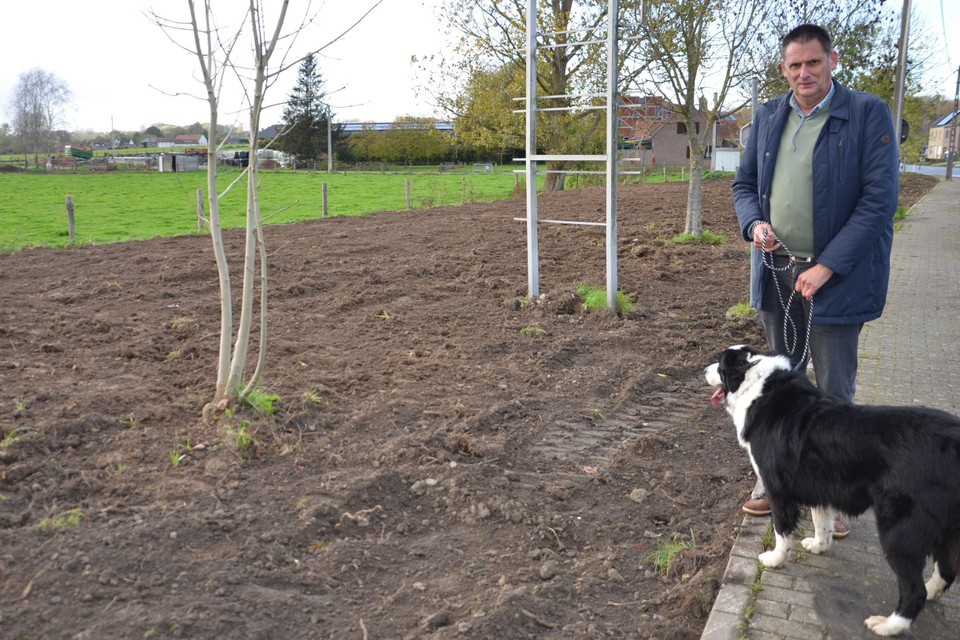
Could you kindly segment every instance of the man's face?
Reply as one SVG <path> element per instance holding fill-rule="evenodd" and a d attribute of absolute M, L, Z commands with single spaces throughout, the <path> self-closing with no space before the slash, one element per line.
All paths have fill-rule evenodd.
<path fill-rule="evenodd" d="M 784 51 L 781 69 L 795 95 L 797 102 L 806 111 L 810 111 L 830 92 L 832 73 L 836 66 L 838 58 L 835 50 L 828 54 L 816 39 L 804 43 L 794 42 L 788 44 Z"/>

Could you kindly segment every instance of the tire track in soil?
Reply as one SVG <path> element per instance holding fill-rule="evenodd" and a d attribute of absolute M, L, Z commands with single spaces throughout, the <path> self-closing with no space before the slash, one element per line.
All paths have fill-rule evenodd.
<path fill-rule="evenodd" d="M 531 445 L 531 452 L 550 460 L 566 460 L 581 467 L 596 467 L 599 471 L 609 466 L 615 454 L 640 438 L 663 433 L 673 426 L 694 421 L 699 413 L 695 408 L 683 402 L 676 392 L 653 392 L 644 397 L 643 402 L 627 402 L 620 405 L 615 416 L 598 416 L 592 419 L 581 415 L 574 419 L 553 419 L 543 430 L 539 440 Z"/>

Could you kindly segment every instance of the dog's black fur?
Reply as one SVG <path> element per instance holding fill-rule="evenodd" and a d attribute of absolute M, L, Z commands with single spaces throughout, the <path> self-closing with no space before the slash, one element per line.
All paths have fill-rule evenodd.
<path fill-rule="evenodd" d="M 717 363 L 706 369 L 708 383 L 722 385 L 724 405 L 734 418 L 741 443 L 749 450 L 753 463 L 767 491 L 777 535 L 785 538 L 797 529 L 801 506 L 821 507 L 856 516 L 873 507 L 883 551 L 899 582 L 900 598 L 894 615 L 904 619 L 884 628 L 884 618 L 870 618 L 866 625 L 881 635 L 902 633 L 922 610 L 926 599 L 939 596 L 953 581 L 960 569 L 960 418 L 931 408 L 854 405 L 826 394 L 813 385 L 804 374 L 791 371 L 787 359 L 741 346 L 725 350 Z M 933 555 L 936 574 L 925 587 L 922 574 L 926 557 Z M 759 365 L 764 372 L 750 372 Z"/>

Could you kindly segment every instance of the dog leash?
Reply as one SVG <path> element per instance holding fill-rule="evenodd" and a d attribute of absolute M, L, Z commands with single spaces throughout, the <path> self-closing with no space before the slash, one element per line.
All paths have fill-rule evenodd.
<path fill-rule="evenodd" d="M 784 344 L 787 348 L 787 354 L 793 356 L 797 346 L 797 332 L 796 325 L 791 316 L 789 310 L 797 293 L 796 288 L 792 289 L 788 299 L 784 302 L 782 292 L 777 281 L 778 272 L 784 272 L 796 266 L 788 264 L 782 267 L 777 267 L 774 262 L 772 253 L 766 252 L 768 233 L 764 227 L 761 246 L 761 259 L 763 263 L 773 274 L 775 286 L 784 315 L 783 338 Z M 809 355 L 810 339 L 810 333 L 812 325 L 813 309 L 813 302 L 812 297 L 809 302 L 810 306 L 805 335 L 806 337 L 803 352 L 797 364 L 792 370 L 799 371 Z M 796 258 L 781 241 L 781 246 L 792 260 Z M 788 335 L 792 329 L 792 341 Z"/>

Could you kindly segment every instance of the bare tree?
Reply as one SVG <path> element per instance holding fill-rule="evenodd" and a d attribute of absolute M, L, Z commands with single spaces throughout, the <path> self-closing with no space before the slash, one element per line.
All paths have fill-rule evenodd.
<path fill-rule="evenodd" d="M 702 179 L 709 138 L 716 122 L 743 105 L 724 110 L 723 106 L 748 77 L 757 73 L 766 50 L 760 27 L 766 19 L 767 0 L 650 0 L 644 17 L 631 21 L 643 45 L 639 52 L 638 66 L 645 65 L 648 71 L 637 84 L 670 100 L 674 111 L 681 115 L 685 123 L 690 157 L 690 174 L 685 232 L 697 236 L 702 233 Z"/>
<path fill-rule="evenodd" d="M 328 47 L 360 23 L 382 0 L 378 0 L 349 28 L 326 44 L 289 62 L 298 35 L 317 18 L 308 5 L 302 19 L 294 30 L 283 32 L 290 2 L 283 0 L 276 9 L 275 25 L 268 27 L 264 0 L 249 0 L 245 13 L 232 31 L 226 31 L 218 26 L 212 0 L 203 0 L 199 12 L 196 0 L 187 0 L 190 21 L 177 21 L 151 14 L 152 18 L 176 44 L 197 58 L 210 115 L 207 155 L 207 180 L 209 224 L 220 283 L 221 325 L 216 391 L 212 407 L 224 409 L 232 402 L 242 400 L 259 384 L 265 367 L 267 348 L 267 260 L 259 198 L 259 182 L 257 162 L 261 113 L 266 106 L 267 91 L 283 72 L 296 65 L 305 57 Z M 222 89 L 229 80 L 240 85 L 249 117 L 250 135 L 248 168 L 223 191 L 219 192 L 217 162 L 222 140 L 218 139 Z M 244 178 L 247 190 L 246 229 L 240 311 L 235 339 L 233 332 L 233 303 L 230 273 L 221 234 L 219 200 Z M 253 327 L 255 301 L 259 301 L 259 350 L 255 369 L 244 385 L 244 379 Z M 286 46 L 277 64 L 271 64 L 281 42 Z M 240 60 L 237 51 L 250 50 L 250 59 Z M 190 44 L 181 44 L 177 36 L 185 33 L 189 35 Z M 259 284 L 259 298 L 255 293 Z"/>
<path fill-rule="evenodd" d="M 65 123 L 65 114 L 71 99 L 71 93 L 67 84 L 53 73 L 37 68 L 21 74 L 10 107 L 13 118 L 13 130 L 20 143 L 21 150 L 25 156 L 32 151 L 34 158 L 34 164 L 38 163 L 39 153 L 53 151 L 54 132 Z"/>

